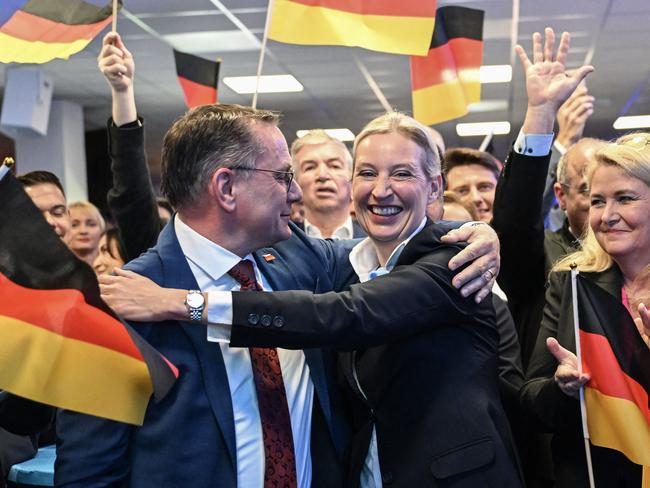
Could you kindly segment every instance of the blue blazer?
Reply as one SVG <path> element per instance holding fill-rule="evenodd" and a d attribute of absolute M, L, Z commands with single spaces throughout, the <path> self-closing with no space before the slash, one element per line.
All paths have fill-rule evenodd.
<path fill-rule="evenodd" d="M 235 487 L 237 478 L 235 429 L 231 398 L 223 359 L 219 345 L 206 340 L 206 327 L 185 322 L 170 321 L 161 323 L 133 323 L 139 333 L 179 368 L 180 376 L 172 391 L 159 403 L 150 402 L 141 428 L 67 411 L 60 412 L 57 421 L 57 453 L 55 485 L 61 487 L 83 487 L 128 486 L 134 488 L 187 487 Z M 300 289 L 326 292 L 348 280 L 353 272 L 347 259 L 349 247 L 307 237 L 293 226 L 293 237 L 275 246 L 253 253 L 261 271 L 275 290 Z M 339 465 L 347 440 L 347 426 L 334 374 L 335 360 L 328 350 L 310 349 L 304 351 L 317 398 L 312 424 L 312 446 L 313 486 L 318 486 L 321 478 Z M 128 265 L 127 269 L 143 274 L 164 287 L 196 289 L 197 285 L 178 242 L 172 222 L 162 232 L 156 246 Z"/>

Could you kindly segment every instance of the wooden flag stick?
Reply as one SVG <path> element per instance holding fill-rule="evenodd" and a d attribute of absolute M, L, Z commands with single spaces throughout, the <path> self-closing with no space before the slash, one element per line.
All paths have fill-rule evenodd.
<path fill-rule="evenodd" d="M 582 359 L 579 329 L 578 299 L 577 296 L 577 276 L 579 273 L 575 264 L 571 264 L 571 271 L 572 301 L 574 330 L 576 347 L 577 365 L 580 376 L 583 372 L 582 367 Z M 590 449 L 589 432 L 587 421 L 587 414 L 584 396 L 584 386 L 580 388 L 580 408 L 584 442 L 590 488 L 595 488 L 595 483 L 593 473 L 593 468 Z"/>
<path fill-rule="evenodd" d="M 273 4 L 273 0 L 269 0 L 269 4 L 267 9 L 267 13 L 264 32 L 263 37 L 257 71 L 256 78 L 256 84 L 255 91 L 253 97 L 252 103 L 252 107 L 254 110 L 257 106 L 257 101 L 260 83 L 261 76 L 266 48 L 268 37 L 268 32 L 271 18 L 272 14 Z"/>
<path fill-rule="evenodd" d="M 113 0 L 112 5 L 112 32 L 115 33 L 118 31 L 116 29 L 117 25 L 117 14 L 118 0 Z"/>

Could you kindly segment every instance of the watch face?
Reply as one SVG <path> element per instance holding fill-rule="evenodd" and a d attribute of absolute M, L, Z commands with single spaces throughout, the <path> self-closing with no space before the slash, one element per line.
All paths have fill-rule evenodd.
<path fill-rule="evenodd" d="M 204 305 L 204 298 L 202 294 L 200 293 L 189 293 L 186 298 L 186 301 L 187 305 L 191 308 L 196 308 L 200 307 Z"/>

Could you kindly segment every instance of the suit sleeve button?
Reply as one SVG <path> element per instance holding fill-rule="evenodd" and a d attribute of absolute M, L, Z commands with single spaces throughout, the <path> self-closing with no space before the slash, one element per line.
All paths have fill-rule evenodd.
<path fill-rule="evenodd" d="M 284 319 L 282 316 L 276 315 L 273 319 L 273 326 L 277 328 L 282 328 L 284 325 Z"/>
<path fill-rule="evenodd" d="M 260 319 L 259 315 L 255 313 L 252 313 L 248 315 L 248 319 L 247 320 L 249 324 L 254 326 L 258 324 L 260 320 Z"/>
<path fill-rule="evenodd" d="M 266 314 L 261 316 L 260 321 L 261 325 L 265 327 L 269 327 L 271 325 L 272 321 L 272 319 L 270 315 L 269 315 Z"/>

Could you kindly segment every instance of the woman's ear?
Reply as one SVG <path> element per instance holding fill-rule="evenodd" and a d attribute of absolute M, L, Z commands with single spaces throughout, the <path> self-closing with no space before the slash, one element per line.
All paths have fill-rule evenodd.
<path fill-rule="evenodd" d="M 231 212 L 235 210 L 236 204 L 236 193 L 234 187 L 234 180 L 235 174 L 230 168 L 219 168 L 213 175 L 208 186 L 208 192 L 212 200 L 226 212 Z"/>

